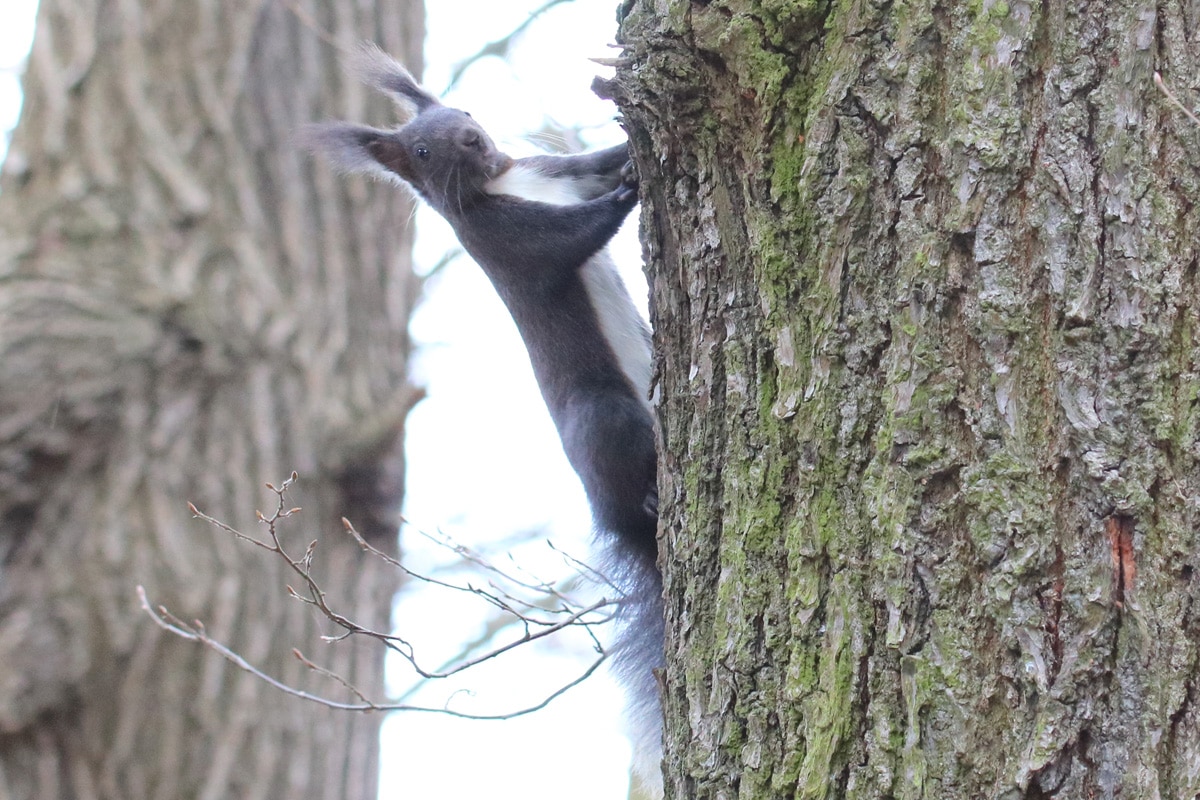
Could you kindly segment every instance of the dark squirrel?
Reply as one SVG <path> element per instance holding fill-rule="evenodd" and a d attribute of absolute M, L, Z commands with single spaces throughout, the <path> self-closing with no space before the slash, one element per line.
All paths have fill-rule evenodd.
<path fill-rule="evenodd" d="M 659 784 L 660 717 L 655 669 L 661 666 L 663 646 L 661 580 L 657 565 L 657 489 L 654 421 L 649 403 L 651 373 L 650 336 L 605 248 L 637 201 L 637 182 L 624 144 L 589 154 L 513 159 L 498 150 L 488 135 L 466 112 L 447 107 L 420 86 L 403 67 L 375 47 L 365 47 L 352 65 L 360 78 L 416 112 L 408 123 L 392 131 L 339 122 L 309 126 L 302 135 L 309 147 L 343 171 L 370 173 L 405 183 L 450 222 L 464 248 L 480 265 L 510 312 L 527 349 L 535 376 L 568 458 L 583 484 L 607 561 L 601 568 L 623 593 L 617 617 L 621 630 L 613 650 L 614 667 L 629 693 L 629 718 L 638 771 L 651 788 Z"/>

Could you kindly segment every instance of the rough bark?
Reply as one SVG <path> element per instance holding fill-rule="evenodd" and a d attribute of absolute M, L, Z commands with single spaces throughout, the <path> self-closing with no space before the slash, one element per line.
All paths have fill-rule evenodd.
<path fill-rule="evenodd" d="M 284 565 L 189 517 L 186 503 L 249 532 L 273 498 L 261 486 L 298 470 L 302 480 L 290 498 L 305 511 L 284 527 L 298 553 L 319 537 L 316 571 L 335 608 L 375 628 L 386 628 L 397 575 L 348 542 L 337 519 L 344 514 L 391 549 L 402 483 L 399 435 L 414 393 L 404 382 L 408 316 L 416 292 L 408 261 L 407 205 L 396 193 L 338 179 L 290 144 L 298 124 L 326 117 L 365 118 L 369 94 L 339 69 L 337 48 L 370 38 L 411 63 L 419 57 L 424 18 L 418 2 L 338 3 L 217 0 L 42 0 L 25 87 L 26 103 L 0 187 L 0 765 L 0 798 L 374 798 L 380 718 L 331 711 L 284 696 L 196 645 L 165 635 L 138 609 L 135 585 L 185 619 L 204 619 L 211 634 L 282 680 L 336 694 L 337 687 L 309 678 L 290 652 L 296 646 L 377 697 L 382 694 L 382 654 L 375 644 L 324 646 L 316 636 L 328 628 L 286 594 Z M 379 104 L 372 116 L 385 123 L 390 113 Z"/>
<path fill-rule="evenodd" d="M 661 387 L 664 448 L 660 481 L 668 628 L 665 685 L 668 796 L 679 798 L 1193 798 L 1200 790 L 1200 710 L 1195 702 L 1200 652 L 1200 485 L 1197 243 L 1200 132 L 1154 90 L 1154 69 L 1187 94 L 1200 70 L 1200 13 L 1195 3 L 1134 0 L 938 3 L 629 0 L 622 10 L 626 55 L 615 85 L 641 165 Z"/>

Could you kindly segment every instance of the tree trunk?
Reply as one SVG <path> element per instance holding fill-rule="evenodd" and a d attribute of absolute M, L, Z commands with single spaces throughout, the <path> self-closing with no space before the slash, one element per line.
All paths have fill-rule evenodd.
<path fill-rule="evenodd" d="M 1200 286 L 1197 282 L 1199 130 L 1154 89 L 1154 70 L 1183 91 L 1200 71 L 1199 15 L 1194 4 L 1127 0 L 957 3 L 699 2 L 628 0 L 623 9 L 625 59 L 613 88 L 627 118 L 642 172 L 654 322 L 662 376 L 662 512 L 668 633 L 665 685 L 668 796 L 678 798 L 1182 798 L 1200 793 L 1200 615 L 1200 391 Z"/>
<path fill-rule="evenodd" d="M 42 0 L 25 88 L 26 104 L 0 187 L 0 760 L 0 798 L 306 798 L 374 798 L 380 716 L 346 714 L 289 698 L 196 645 L 165 634 L 137 607 L 136 585 L 184 619 L 203 619 L 210 634 L 284 681 L 337 696 L 339 687 L 310 677 L 290 653 L 295 646 L 377 698 L 382 695 L 382 651 L 372 643 L 321 644 L 316 635 L 330 630 L 284 591 L 290 576 L 281 562 L 190 517 L 186 503 L 252 534 L 255 508 L 270 512 L 274 498 L 261 487 L 298 470 L 302 479 L 289 499 L 305 510 L 281 529 L 295 555 L 319 537 L 315 570 L 335 610 L 384 630 L 398 576 L 349 542 L 337 520 L 345 514 L 384 549 L 392 549 L 402 482 L 399 435 L 415 392 L 404 383 L 408 318 L 416 288 L 408 263 L 407 205 L 393 191 L 338 179 L 291 145 L 298 125 L 324 117 L 364 118 L 369 93 L 339 69 L 337 48 L 370 38 L 411 63 L 419 58 L 424 23 L 420 3 L 248 3 L 231 0 Z"/>

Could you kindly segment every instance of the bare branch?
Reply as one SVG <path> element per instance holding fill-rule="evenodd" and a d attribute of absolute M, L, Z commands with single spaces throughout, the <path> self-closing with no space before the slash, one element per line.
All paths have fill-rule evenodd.
<path fill-rule="evenodd" d="M 316 21 L 314 17 L 296 5 L 293 0 L 281 0 L 281 4 L 298 19 L 300 23 L 306 27 L 322 41 L 343 53 L 348 53 L 350 49 L 338 43 L 333 35 Z"/>
<path fill-rule="evenodd" d="M 239 539 L 266 550 L 275 552 L 275 548 L 271 544 L 258 540 L 253 537 L 243 533 L 224 523 L 201 512 L 189 501 L 188 507 L 194 517 L 207 522 Z"/>
<path fill-rule="evenodd" d="M 303 664 L 309 669 L 338 683 L 360 699 L 362 703 L 374 707 L 377 705 L 370 701 L 360 689 L 350 683 L 340 675 L 316 664 L 310 660 L 297 648 L 292 648 L 293 655 Z"/>
<path fill-rule="evenodd" d="M 1196 125 L 1200 127 L 1200 118 L 1185 106 L 1171 90 L 1166 85 L 1160 73 L 1155 70 L 1153 78 L 1155 84 L 1160 91 L 1181 111 Z"/>
<path fill-rule="evenodd" d="M 514 42 L 536 19 L 554 7 L 572 1 L 570 0 L 548 0 L 543 5 L 531 12 L 527 18 L 507 35 L 486 44 L 477 52 L 455 65 L 452 71 L 451 77 L 445 91 L 449 91 L 455 87 L 467 69 L 475 63 L 489 56 L 495 56 L 503 59 L 507 58 Z"/>
<path fill-rule="evenodd" d="M 358 704 L 346 704 L 324 698 L 295 688 L 279 681 L 255 667 L 238 654 L 208 636 L 202 624 L 197 622 L 192 625 L 183 623 L 162 606 L 158 607 L 157 611 L 151 607 L 143 586 L 137 585 L 137 592 L 142 609 L 163 629 L 179 637 L 199 643 L 212 650 L 239 668 L 287 694 L 334 708 L 346 710 L 377 710 L 378 706 L 370 703 Z"/>
<path fill-rule="evenodd" d="M 456 583 L 413 572 L 397 559 L 369 543 L 346 518 L 341 521 L 345 530 L 363 550 L 417 581 L 448 590 L 472 594 L 501 611 L 509 619 L 468 646 L 459 657 L 428 670 L 419 663 L 413 643 L 398 634 L 365 628 L 329 607 L 325 592 L 311 574 L 319 541 L 311 540 L 299 558 L 290 556 L 281 538 L 277 523 L 298 514 L 302 509 L 286 505 L 286 494 L 299 477 L 294 471 L 280 486 L 265 485 L 276 497 L 275 507 L 269 514 L 258 511 L 257 518 L 267 529 L 266 539 L 248 535 L 188 504 L 191 514 L 225 533 L 280 557 L 300 582 L 285 589 L 294 598 L 314 608 L 342 632 L 320 637 L 330 644 L 356 636 L 374 639 L 406 660 L 417 675 L 424 679 L 450 678 L 521 647 L 572 627 L 584 630 L 598 656 L 584 673 L 532 706 L 504 714 L 482 715 L 404 703 L 373 701 L 342 676 L 313 662 L 297 649 L 292 652 L 307 668 L 338 684 L 357 698 L 358 702 L 342 702 L 298 689 L 267 675 L 224 644 L 210 637 L 200 621 L 185 623 L 163 606 L 152 608 L 141 585 L 137 588 L 141 607 L 162 629 L 211 649 L 231 663 L 285 693 L 332 708 L 359 711 L 394 710 L 436 712 L 469 719 L 507 719 L 536 711 L 591 675 L 607 657 L 593 627 L 610 621 L 615 601 L 605 598 L 584 605 L 563 592 L 555 583 L 538 578 L 510 557 L 510 568 L 500 568 L 482 555 L 440 533 L 436 536 L 417 530 L 425 537 L 493 576 L 485 587 Z M 596 578 L 615 590 L 612 582 L 590 567 L 551 545 L 578 573 Z M 511 640 L 474 653 L 510 625 L 520 626 L 521 632 Z"/>

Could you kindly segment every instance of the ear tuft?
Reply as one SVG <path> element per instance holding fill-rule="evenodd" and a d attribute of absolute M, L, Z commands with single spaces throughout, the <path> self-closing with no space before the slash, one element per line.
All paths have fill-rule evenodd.
<path fill-rule="evenodd" d="M 379 143 L 389 136 L 389 132 L 365 126 L 339 122 L 305 124 L 297 133 L 296 140 L 299 146 L 325 159 L 338 171 L 348 173 L 370 173 L 382 176 L 392 177 L 392 172 L 382 165 L 376 155 Z"/>
<path fill-rule="evenodd" d="M 441 106 L 439 99 L 421 87 L 407 69 L 373 43 L 365 42 L 346 60 L 348 70 L 365 84 L 391 95 L 398 103 L 415 109 L 418 114 L 432 107 Z"/>

